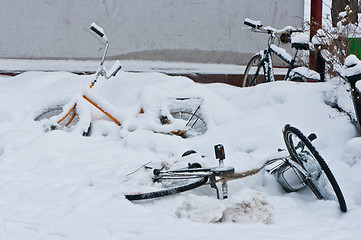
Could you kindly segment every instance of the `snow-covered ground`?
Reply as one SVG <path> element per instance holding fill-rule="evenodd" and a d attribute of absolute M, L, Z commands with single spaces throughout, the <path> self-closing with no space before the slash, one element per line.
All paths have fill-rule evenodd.
<path fill-rule="evenodd" d="M 48 103 L 70 97 L 92 81 L 92 76 L 80 76 L 65 72 L 39 72 L 29 71 L 14 77 L 0 76 L 0 239 L 16 240 L 69 239 L 278 239 L 357 239 L 361 233 L 359 225 L 361 214 L 361 141 L 347 116 L 325 103 L 335 101 L 346 110 L 352 110 L 352 102 L 343 85 L 336 82 L 312 83 L 276 82 L 243 89 L 223 84 L 198 84 L 185 77 L 172 77 L 156 72 L 133 73 L 122 71 L 113 79 L 101 81 L 91 90 L 118 107 L 124 125 L 120 127 L 94 113 L 92 136 L 85 138 L 78 133 L 57 130 L 45 133 L 42 122 L 33 121 L 35 114 Z M 217 200 L 214 190 L 207 186 L 167 198 L 141 203 L 132 203 L 124 198 L 123 194 L 136 191 L 150 173 L 144 167 L 133 174 L 128 175 L 148 161 L 152 165 L 158 165 L 163 162 L 173 165 L 184 165 L 200 156 L 180 157 L 186 150 L 193 149 L 207 157 L 200 159 L 205 165 L 212 166 L 217 164 L 213 151 L 213 145 L 221 143 L 225 146 L 226 156 L 225 164 L 242 171 L 256 166 L 267 156 L 284 147 L 282 128 L 288 123 L 296 127 L 306 134 L 313 132 L 319 136 L 313 143 L 330 166 L 343 191 L 349 209 L 347 213 L 340 213 L 337 202 L 317 200 L 309 190 L 293 193 L 285 193 L 272 175 L 265 173 L 229 183 L 229 200 Z M 201 113 L 207 122 L 208 130 L 204 135 L 183 139 L 179 137 L 153 133 L 158 124 L 155 117 L 159 110 L 165 110 L 174 97 L 186 97 L 203 98 Z M 140 117 L 137 113 L 142 106 L 147 112 Z"/>

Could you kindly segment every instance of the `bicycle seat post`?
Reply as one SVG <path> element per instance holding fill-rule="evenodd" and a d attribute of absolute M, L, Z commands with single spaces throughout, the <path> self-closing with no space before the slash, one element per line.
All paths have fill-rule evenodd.
<path fill-rule="evenodd" d="M 227 181 L 225 177 L 226 175 L 234 173 L 234 168 L 232 167 L 225 167 L 224 164 L 225 155 L 224 146 L 221 144 L 219 144 L 214 146 L 216 159 L 220 160 L 219 161 L 219 167 L 214 169 L 213 168 L 213 173 L 214 173 L 221 179 L 221 183 L 223 199 L 227 199 L 228 197 L 228 188 Z"/>
<path fill-rule="evenodd" d="M 227 199 L 228 197 L 228 187 L 227 183 L 224 178 L 221 179 L 222 185 L 221 184 L 222 188 L 222 191 L 223 199 Z"/>

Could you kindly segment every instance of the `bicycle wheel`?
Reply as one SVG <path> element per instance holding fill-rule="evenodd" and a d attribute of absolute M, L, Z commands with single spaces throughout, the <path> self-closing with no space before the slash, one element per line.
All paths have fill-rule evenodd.
<path fill-rule="evenodd" d="M 308 139 L 303 135 L 301 131 L 296 128 L 286 125 L 283 133 L 285 142 L 288 150 L 292 159 L 299 163 L 308 173 L 309 177 L 303 179 L 318 199 L 331 200 L 335 200 L 339 202 L 341 212 L 346 212 L 347 208 L 345 200 L 341 190 L 335 178 L 330 169 L 324 160 L 319 154 L 315 148 Z"/>
<path fill-rule="evenodd" d="M 67 114 L 59 120 L 58 120 L 56 125 L 51 125 L 49 130 L 61 129 L 65 129 L 69 130 L 76 126 L 79 122 L 80 118 L 76 111 L 76 105 L 75 105 L 70 109 L 68 110 L 68 114 Z M 57 104 L 44 109 L 41 113 L 35 116 L 34 119 L 36 121 L 40 121 L 44 119 L 49 119 L 52 117 L 59 115 L 63 113 L 63 108 L 64 104 Z M 89 123 L 87 128 L 83 130 L 83 136 L 90 136 L 91 130 L 91 123 Z"/>
<path fill-rule="evenodd" d="M 203 134 L 207 131 L 207 126 L 205 121 L 199 116 L 191 112 L 185 111 L 174 111 L 169 114 L 171 114 L 173 118 L 183 120 L 185 121 L 185 124 L 186 130 L 180 132 L 180 136 L 184 138 L 192 137 Z"/>
<path fill-rule="evenodd" d="M 153 184 L 151 187 L 157 189 L 162 188 L 162 190 L 157 190 L 145 192 L 139 192 L 131 194 L 125 194 L 125 198 L 132 201 L 135 200 L 143 200 L 157 198 L 171 195 L 183 192 L 194 189 L 203 185 L 207 182 L 208 178 L 207 176 L 187 176 L 171 175 L 167 175 L 169 176 L 163 177 Z"/>
<path fill-rule="evenodd" d="M 266 82 L 266 77 L 265 72 L 266 74 L 266 68 L 264 63 L 260 64 L 262 58 L 260 54 L 255 54 L 249 61 L 246 67 L 245 73 L 244 74 L 244 78 L 242 83 L 242 87 L 245 87 L 254 86 L 258 84 Z"/>
<path fill-rule="evenodd" d="M 54 116 L 56 116 L 62 113 L 63 111 L 63 106 L 64 105 L 61 104 L 57 105 L 51 106 L 43 110 L 41 113 L 34 117 L 35 122 L 36 121 L 40 121 L 44 119 L 49 119 Z M 58 122 L 60 128 L 67 127 L 69 128 L 75 125 L 79 122 L 79 117 L 77 113 L 76 114 L 76 109 L 77 108 L 73 107 L 70 112 L 65 118 Z"/>

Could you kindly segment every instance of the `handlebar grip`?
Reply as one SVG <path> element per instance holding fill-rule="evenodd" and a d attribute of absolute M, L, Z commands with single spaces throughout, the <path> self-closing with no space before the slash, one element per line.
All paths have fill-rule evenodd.
<path fill-rule="evenodd" d="M 291 33 L 289 34 L 300 32 L 304 32 L 304 30 L 300 29 L 294 29 L 296 30 L 292 30 L 288 31 Z"/>
<path fill-rule="evenodd" d="M 97 25 L 94 23 L 93 22 L 90 28 L 90 30 L 91 30 L 95 33 L 100 37 L 102 38 L 105 34 L 102 28 L 101 28 Z"/>
<path fill-rule="evenodd" d="M 245 21 L 244 20 L 244 24 L 253 28 L 257 28 L 255 27 L 257 26 L 249 22 Z"/>
<path fill-rule="evenodd" d="M 104 30 L 96 24 L 94 23 L 92 23 L 90 27 L 90 29 L 94 34 L 95 32 L 96 37 L 100 37 L 100 40 L 104 43 L 102 44 L 107 44 L 108 42 L 107 36 L 105 34 Z"/>
<path fill-rule="evenodd" d="M 262 27 L 262 23 L 261 25 L 260 21 L 255 21 L 248 18 L 247 17 L 244 21 L 244 24 L 253 28 L 257 28 L 255 29 Z"/>
<path fill-rule="evenodd" d="M 110 77 L 115 76 L 117 73 L 121 68 L 120 61 L 118 60 L 116 60 L 112 67 L 110 71 L 111 73 Z"/>

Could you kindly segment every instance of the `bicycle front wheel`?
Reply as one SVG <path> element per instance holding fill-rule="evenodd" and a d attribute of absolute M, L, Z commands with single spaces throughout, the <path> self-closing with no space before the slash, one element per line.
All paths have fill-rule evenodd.
<path fill-rule="evenodd" d="M 170 176 L 163 177 L 158 181 L 153 183 L 153 184 L 150 188 L 154 189 L 153 191 L 149 189 L 148 191 L 132 193 L 133 194 L 125 194 L 125 198 L 132 201 L 135 200 L 143 200 L 157 198 L 171 195 L 187 191 L 194 189 L 203 185 L 207 182 L 208 178 L 207 176 L 187 176 L 189 177 L 184 176 L 172 175 L 168 175 Z"/>
<path fill-rule="evenodd" d="M 186 130 L 181 132 L 180 136 L 184 137 L 185 138 L 192 137 L 203 134 L 207 131 L 207 126 L 205 121 L 199 116 L 194 113 L 186 111 L 174 111 L 169 114 L 171 114 L 173 118 L 178 119 L 186 121 L 184 122 Z"/>
<path fill-rule="evenodd" d="M 341 190 L 335 178 L 330 169 L 324 160 L 309 140 L 309 139 L 304 136 L 301 131 L 296 128 L 286 125 L 283 133 L 285 142 L 288 150 L 292 159 L 298 163 L 306 170 L 309 175 L 308 177 L 303 179 L 318 199 L 331 200 L 335 200 L 339 202 L 341 212 L 346 212 L 347 208 L 345 200 Z"/>
<path fill-rule="evenodd" d="M 242 84 L 242 87 L 245 87 L 254 86 L 258 84 L 266 82 L 266 77 L 265 72 L 266 74 L 266 68 L 264 63 L 261 64 L 261 60 L 262 58 L 260 54 L 255 54 L 249 61 L 246 67 Z"/>

